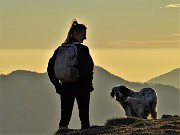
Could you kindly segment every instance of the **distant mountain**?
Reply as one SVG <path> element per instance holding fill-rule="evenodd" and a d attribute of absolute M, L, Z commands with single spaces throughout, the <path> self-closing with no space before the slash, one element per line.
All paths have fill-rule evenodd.
<path fill-rule="evenodd" d="M 59 95 L 55 93 L 54 86 L 50 82 L 47 73 L 40 73 L 18 70 L 20 71 L 15 71 L 7 75 L 0 76 L 0 92 L 1 96 L 0 105 L 0 115 L 1 113 L 0 122 L 1 126 L 0 134 L 52 134 L 56 129 L 58 125 L 60 117 L 60 99 Z M 179 89 L 171 86 L 166 85 L 143 83 L 136 83 L 127 81 L 123 79 L 112 74 L 104 69 L 100 67 L 95 66 L 93 83 L 95 88 L 91 95 L 90 110 L 90 115 L 91 125 L 103 125 L 107 119 L 119 117 L 124 117 L 124 112 L 118 103 L 110 98 L 110 93 L 113 87 L 117 85 L 125 85 L 135 90 L 139 90 L 145 87 L 151 87 L 156 89 L 158 97 L 158 115 L 160 118 L 163 114 L 180 115 L 179 98 Z M 70 125 L 69 128 L 80 128 L 80 122 L 78 116 L 78 112 L 77 105 L 75 104 Z"/>
<path fill-rule="evenodd" d="M 148 83 L 162 84 L 166 85 L 170 85 L 180 89 L 180 68 L 176 69 L 175 69 L 169 72 L 154 78 L 148 81 Z"/>

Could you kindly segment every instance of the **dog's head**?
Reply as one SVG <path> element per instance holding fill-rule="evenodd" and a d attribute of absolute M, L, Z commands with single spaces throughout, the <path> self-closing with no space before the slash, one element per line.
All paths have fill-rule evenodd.
<path fill-rule="evenodd" d="M 123 104 L 126 99 L 129 95 L 130 91 L 131 90 L 124 86 L 115 86 L 117 87 L 113 87 L 111 94 L 111 97 L 116 99 L 116 100 L 122 104 Z"/>
<path fill-rule="evenodd" d="M 130 89 L 125 86 L 117 86 L 113 87 L 111 94 L 111 96 L 113 99 L 115 95 L 117 97 L 119 94 L 124 96 L 128 97 L 131 91 Z"/>

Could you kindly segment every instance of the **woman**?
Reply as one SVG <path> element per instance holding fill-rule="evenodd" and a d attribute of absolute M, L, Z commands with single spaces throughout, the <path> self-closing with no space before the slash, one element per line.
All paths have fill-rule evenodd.
<path fill-rule="evenodd" d="M 82 44 L 83 42 L 86 38 L 86 32 L 87 28 L 84 24 L 80 24 L 75 20 L 73 20 L 73 22 L 66 39 L 64 43 L 62 44 L 71 44 L 76 42 L 76 44 L 78 55 L 78 71 L 79 75 L 78 80 L 72 83 L 60 83 L 58 79 L 56 78 L 54 70 L 54 65 L 56 56 L 58 49 L 56 49 L 53 55 L 50 59 L 48 65 L 47 72 L 48 70 L 48 75 L 51 81 L 55 87 L 57 93 L 60 94 L 61 104 L 61 119 L 59 125 L 59 129 L 61 129 L 65 127 L 68 127 L 70 119 L 71 119 L 72 111 L 75 98 L 77 101 L 79 111 L 79 115 L 81 123 L 81 129 L 85 129 L 90 127 L 89 116 L 89 112 L 90 94 L 93 90 L 92 79 L 93 81 L 93 70 L 94 64 L 92 59 L 90 55 L 88 47 Z"/>

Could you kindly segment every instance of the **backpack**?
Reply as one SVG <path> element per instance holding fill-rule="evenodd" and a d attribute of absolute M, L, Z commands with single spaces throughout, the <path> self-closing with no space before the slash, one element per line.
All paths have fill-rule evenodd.
<path fill-rule="evenodd" d="M 77 48 L 75 44 L 74 43 L 72 44 L 63 44 L 59 47 L 57 55 L 55 61 L 54 69 L 55 71 L 55 76 L 63 83 L 68 83 L 75 82 L 78 78 L 79 77 L 78 70 L 77 65 L 78 67 L 78 61 Z"/>

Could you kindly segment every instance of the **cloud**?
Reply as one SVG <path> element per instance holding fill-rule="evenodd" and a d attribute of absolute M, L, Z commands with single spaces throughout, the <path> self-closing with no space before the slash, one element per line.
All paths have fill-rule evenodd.
<path fill-rule="evenodd" d="M 180 34 L 172 34 L 172 36 L 176 37 L 180 37 Z"/>
<path fill-rule="evenodd" d="M 169 5 L 164 6 L 167 8 L 180 8 L 180 4 L 171 4 Z"/>
<path fill-rule="evenodd" d="M 117 41 L 112 41 L 108 43 L 101 43 L 99 47 L 106 48 L 133 48 L 131 49 L 140 48 L 148 48 L 146 49 L 155 48 L 179 48 L 180 46 L 180 40 L 148 40 L 150 41 L 142 40 L 115 40 Z"/>
<path fill-rule="evenodd" d="M 162 37 L 166 38 L 170 38 L 173 39 L 171 38 L 176 39 L 180 39 L 180 34 L 172 34 L 168 35 L 162 35 Z"/>

